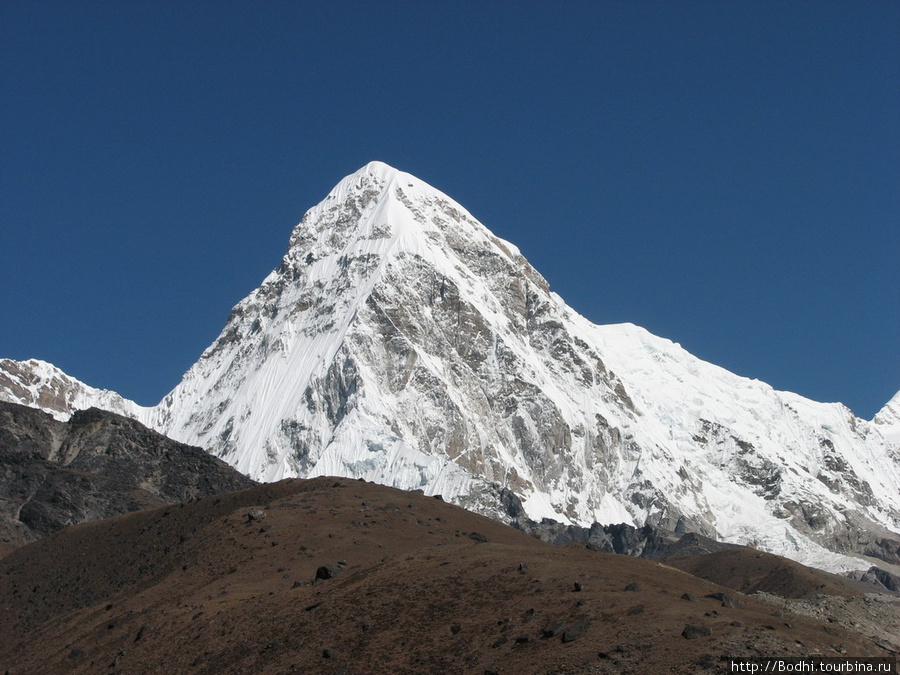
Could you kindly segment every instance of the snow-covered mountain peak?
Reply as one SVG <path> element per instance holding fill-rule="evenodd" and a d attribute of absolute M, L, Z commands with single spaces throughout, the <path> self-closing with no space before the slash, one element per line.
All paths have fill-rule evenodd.
<path fill-rule="evenodd" d="M 302 408 L 315 408 L 310 387 L 330 376 L 336 359 L 345 359 L 349 342 L 367 342 L 365 349 L 382 349 L 373 333 L 392 325 L 397 334 L 391 338 L 413 350 L 408 357 L 429 363 L 429 369 L 445 371 L 448 366 L 439 363 L 450 340 L 458 353 L 474 338 L 480 345 L 494 331 L 526 335 L 527 313 L 542 313 L 537 305 L 549 305 L 547 283 L 525 260 L 514 246 L 497 238 L 451 198 L 414 177 L 376 161 L 343 179 L 322 202 L 309 210 L 291 234 L 288 250 L 281 263 L 253 293 L 235 307 L 224 330 L 159 407 L 157 424 L 176 438 L 196 438 L 248 474 L 267 480 L 305 473 L 306 458 L 298 458 L 296 430 L 285 436 L 284 425 Z M 412 343 L 436 330 L 443 343 L 426 348 Z M 334 429 L 318 432 L 309 445 L 327 445 L 333 441 Z M 425 313 L 412 319 L 395 314 L 403 307 L 416 307 Z M 267 460 L 259 464 L 259 447 L 279 447 L 266 452 Z M 237 423 L 252 417 L 257 421 L 248 425 Z M 350 392 L 334 393 L 343 400 Z M 333 426 L 334 420 L 319 423 Z"/>
<path fill-rule="evenodd" d="M 370 163 L 341 180 L 322 202 L 308 211 L 291 235 L 286 264 L 302 260 L 307 266 L 332 255 L 351 256 L 361 254 L 385 255 L 403 253 L 423 256 L 434 260 L 463 247 L 496 247 L 507 257 L 521 256 L 516 247 L 495 237 L 464 208 L 450 197 L 412 175 L 376 161 Z"/>
<path fill-rule="evenodd" d="M 410 174 L 402 171 L 384 162 L 377 160 L 372 160 L 356 171 L 348 175 L 337 184 L 330 194 L 341 190 L 343 185 L 358 183 L 366 180 L 367 177 L 373 177 L 382 182 L 393 182 L 397 180 L 405 180 L 409 183 L 419 182 L 417 178 Z"/>

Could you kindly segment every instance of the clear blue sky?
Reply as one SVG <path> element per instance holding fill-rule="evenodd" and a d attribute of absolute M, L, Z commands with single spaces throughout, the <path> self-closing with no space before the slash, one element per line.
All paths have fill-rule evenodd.
<path fill-rule="evenodd" d="M 293 225 L 342 177 L 375 158 L 416 175 L 458 200 L 496 234 L 515 243 L 573 307 L 596 323 L 634 322 L 729 370 L 820 400 L 845 402 L 860 416 L 871 417 L 900 387 L 900 2 L 883 0 L 612 2 L 606 1 L 356 2 L 0 0 L 0 357 L 46 359 L 93 386 L 112 389 L 143 404 L 154 404 L 168 392 L 222 328 L 230 309 L 278 265 Z"/>

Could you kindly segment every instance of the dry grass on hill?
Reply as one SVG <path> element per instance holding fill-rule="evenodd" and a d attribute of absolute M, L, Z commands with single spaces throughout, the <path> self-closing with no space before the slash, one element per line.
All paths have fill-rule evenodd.
<path fill-rule="evenodd" d="M 13 675 L 67 673 L 325 673 L 362 674 L 716 672 L 724 656 L 890 655 L 876 641 L 817 617 L 795 615 L 667 565 L 575 547 L 558 548 L 437 499 L 359 481 L 321 478 L 287 481 L 69 528 L 0 559 L 0 669 Z"/>

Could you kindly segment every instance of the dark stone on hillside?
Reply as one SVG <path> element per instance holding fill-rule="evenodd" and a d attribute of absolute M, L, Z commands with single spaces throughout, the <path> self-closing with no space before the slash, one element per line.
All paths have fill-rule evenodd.
<path fill-rule="evenodd" d="M 568 627 L 567 625 L 562 623 L 546 627 L 542 631 L 542 636 L 545 638 L 549 638 L 558 636 L 562 634 Z"/>
<path fill-rule="evenodd" d="M 523 635 L 516 637 L 515 642 L 518 644 L 526 644 L 530 642 L 531 640 L 531 636 L 526 634 L 527 635 Z"/>
<path fill-rule="evenodd" d="M 573 592 L 581 592 L 583 589 L 583 585 L 580 581 L 575 581 L 573 585 Z"/>
<path fill-rule="evenodd" d="M 677 542 L 669 546 L 664 550 L 660 551 L 662 557 L 684 557 L 701 555 L 741 547 L 738 545 L 720 542 L 710 538 L 694 532 L 689 532 L 680 537 Z"/>
<path fill-rule="evenodd" d="M 639 583 L 635 582 L 631 582 L 625 586 L 625 591 L 637 592 L 641 592 L 643 589 Z"/>
<path fill-rule="evenodd" d="M 341 566 L 337 564 L 329 564 L 327 565 L 321 566 L 317 569 L 315 577 L 316 580 L 325 580 L 333 578 L 339 574 L 342 570 Z"/>
<path fill-rule="evenodd" d="M 267 516 L 266 512 L 260 509 L 251 509 L 246 515 L 248 521 L 259 521 L 263 519 Z"/>
<path fill-rule="evenodd" d="M 900 564 L 900 540 L 892 538 L 885 538 L 881 537 L 875 539 L 874 542 L 864 547 L 862 552 L 863 554 L 878 558 L 892 564 Z M 896 575 L 891 575 L 896 579 Z M 896 591 L 900 589 L 892 588 Z M 878 570 L 887 574 L 882 570 Z"/>
<path fill-rule="evenodd" d="M 500 647 L 506 643 L 508 642 L 509 638 L 505 636 L 502 636 L 492 644 L 491 647 L 495 649 Z"/>
<path fill-rule="evenodd" d="M 583 636 L 589 626 L 589 622 L 580 622 L 582 623 L 575 624 L 566 628 L 562 636 L 562 643 L 568 643 L 572 642 Z"/>
<path fill-rule="evenodd" d="M 469 532 L 468 537 L 478 543 L 485 543 L 489 540 L 483 535 L 477 532 Z"/>
<path fill-rule="evenodd" d="M 683 518 L 677 526 L 681 531 L 675 532 L 650 525 L 637 528 L 627 524 L 603 525 L 595 523 L 589 527 L 563 524 L 549 518 L 544 518 L 539 522 L 530 520 L 524 513 L 511 521 L 511 525 L 549 543 L 557 545 L 582 544 L 590 550 L 616 553 L 656 560 L 661 558 L 697 555 L 738 547 L 737 545 L 722 543 L 693 532 L 683 533 L 686 526 Z"/>
<path fill-rule="evenodd" d="M 167 504 L 191 501 L 208 495 L 248 488 L 258 485 L 203 449 L 175 442 L 128 418 L 96 409 L 76 412 L 68 422 L 59 422 L 43 411 L 0 401 L 0 493 L 6 497 L 0 503 L 0 541 L 14 547 L 48 535 L 66 526 Z"/>
<path fill-rule="evenodd" d="M 686 625 L 681 634 L 686 639 L 695 639 L 710 635 L 711 633 L 710 628 L 702 626 Z"/>
<path fill-rule="evenodd" d="M 732 598 L 728 595 L 724 593 L 720 592 L 708 594 L 704 597 L 715 599 L 720 601 L 722 607 L 731 608 L 739 607 L 739 603 Z"/>
<path fill-rule="evenodd" d="M 900 592 L 900 576 L 888 572 L 876 566 L 872 566 L 867 571 L 853 571 L 846 574 L 849 578 L 871 584 L 881 590 L 897 593 Z"/>
<path fill-rule="evenodd" d="M 675 540 L 675 536 L 667 531 L 648 525 L 638 529 L 628 524 L 602 525 L 595 523 L 588 528 L 575 525 L 565 525 L 545 517 L 540 523 L 521 517 L 512 522 L 513 526 L 523 530 L 545 541 L 556 545 L 583 544 L 591 550 L 609 552 L 657 559 Z"/>
<path fill-rule="evenodd" d="M 681 594 L 680 598 L 687 601 L 691 602 L 695 602 L 696 600 L 696 596 L 692 593 L 688 592 Z"/>
<path fill-rule="evenodd" d="M 499 501 L 507 514 L 514 520 L 518 520 L 527 516 L 523 505 L 520 498 L 512 491 L 505 487 L 500 487 L 498 494 Z"/>
<path fill-rule="evenodd" d="M 697 662 L 698 666 L 704 669 L 713 669 L 720 662 L 718 661 L 724 660 L 724 657 L 713 655 L 715 654 L 704 654 Z"/>

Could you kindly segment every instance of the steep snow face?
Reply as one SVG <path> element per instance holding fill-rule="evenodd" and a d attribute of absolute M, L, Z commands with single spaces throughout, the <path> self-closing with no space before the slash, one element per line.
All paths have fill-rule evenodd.
<path fill-rule="evenodd" d="M 595 326 L 569 309 L 512 245 L 495 237 L 456 202 L 414 177 L 376 162 L 345 178 L 293 231 L 286 256 L 256 291 L 235 307 L 223 332 L 155 411 L 150 424 L 179 440 L 206 447 L 255 479 L 339 474 L 442 495 L 470 508 L 499 515 L 504 487 L 521 496 L 528 515 L 582 523 L 627 522 L 693 530 L 733 542 L 748 543 L 818 566 L 837 569 L 869 565 L 832 552 L 853 553 L 900 529 L 900 459 L 873 424 L 857 419 L 841 405 L 816 403 L 704 363 L 672 343 L 633 326 Z"/>
<path fill-rule="evenodd" d="M 151 408 L 144 408 L 112 391 L 93 388 L 68 375 L 58 368 L 46 362 L 34 359 L 23 361 L 0 359 L 0 400 L 34 407 L 50 414 L 57 420 L 67 421 L 73 412 L 95 407 L 113 412 L 142 421 L 149 417 Z"/>
<path fill-rule="evenodd" d="M 874 417 L 873 421 L 883 436 L 895 449 L 900 450 L 900 391 L 892 397 L 892 398 Z"/>
<path fill-rule="evenodd" d="M 531 359 L 529 351 L 517 343 L 518 357 L 493 338 L 509 330 L 525 336 L 526 290 L 533 286 L 546 295 L 546 284 L 511 245 L 494 237 L 459 205 L 417 179 L 377 162 L 342 181 L 321 204 L 310 210 L 292 234 L 288 252 L 278 268 L 234 310 L 223 333 L 160 406 L 155 424 L 175 438 L 188 438 L 209 447 L 243 471 L 262 480 L 329 473 L 356 475 L 388 484 L 443 493 L 475 508 L 482 501 L 475 496 L 497 490 L 497 478 L 514 485 L 529 479 L 504 462 L 518 435 L 532 433 L 533 419 L 515 421 L 515 434 L 510 428 L 492 429 L 491 414 L 490 380 L 477 375 L 497 370 L 496 359 Z M 508 397 L 518 386 L 536 409 L 545 402 L 534 384 L 515 378 L 495 392 Z M 553 509 L 537 500 L 531 513 L 550 515 Z M 488 445 L 499 454 L 484 457 Z M 548 421 L 562 429 L 561 419 Z"/>

